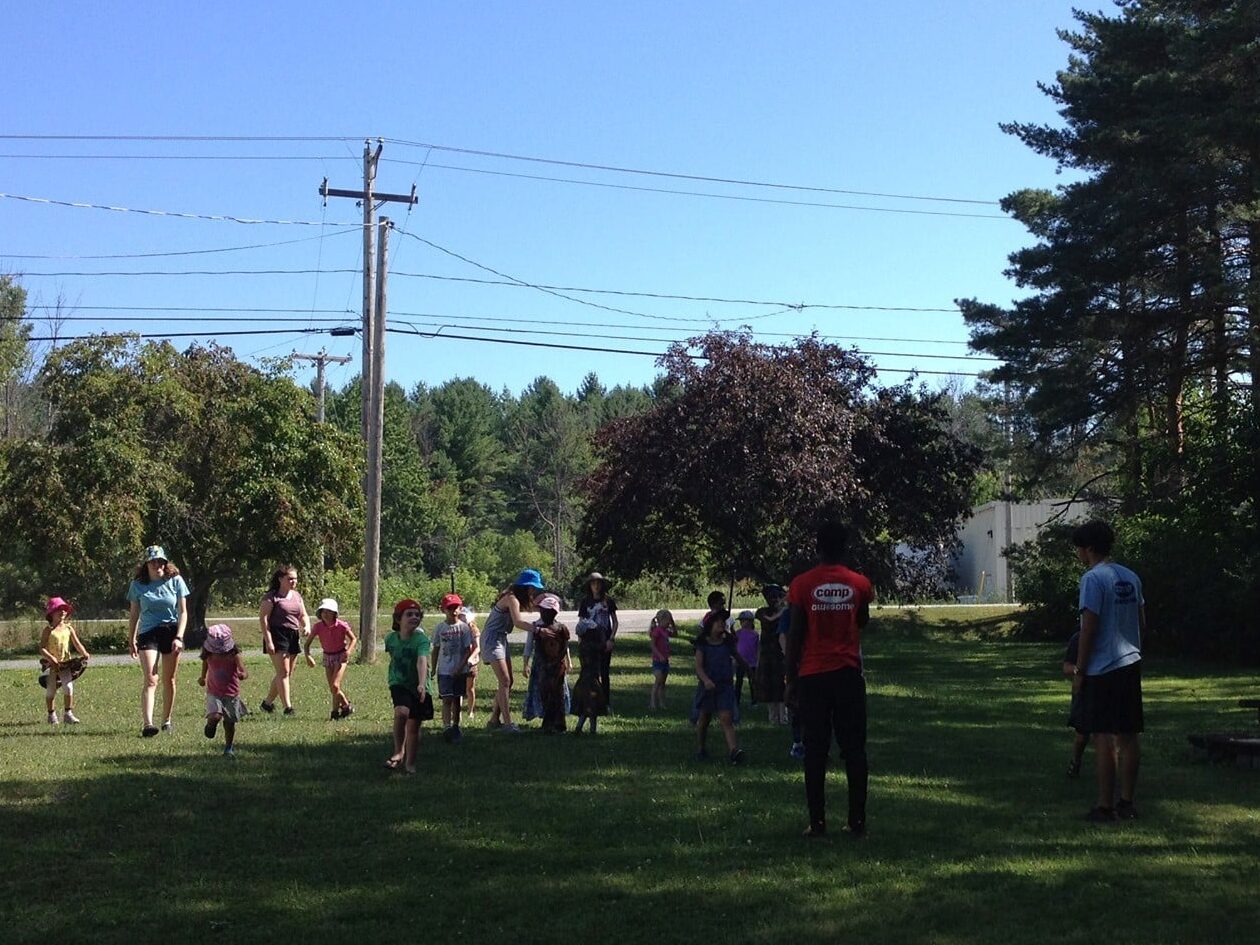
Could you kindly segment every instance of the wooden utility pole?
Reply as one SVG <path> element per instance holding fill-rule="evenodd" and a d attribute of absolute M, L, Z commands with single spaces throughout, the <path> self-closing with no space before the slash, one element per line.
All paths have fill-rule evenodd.
<path fill-rule="evenodd" d="M 374 152 L 370 141 L 365 141 L 363 189 L 359 191 L 330 188 L 325 177 L 318 192 L 326 199 L 330 196 L 357 199 L 363 206 L 363 323 L 362 327 L 361 420 L 365 451 L 364 491 L 367 507 L 365 527 L 365 558 L 360 580 L 360 662 L 374 662 L 376 646 L 376 618 L 379 584 L 381 457 L 383 426 L 383 343 L 385 323 L 384 299 L 377 291 L 378 263 L 383 275 L 384 257 L 374 253 L 375 202 L 398 202 L 413 205 L 417 203 L 415 184 L 409 195 L 374 193 L 373 186 L 383 144 L 378 140 Z M 382 220 L 382 245 L 385 240 L 384 234 L 388 221 Z"/>
<path fill-rule="evenodd" d="M 304 360 L 313 362 L 316 366 L 317 423 L 325 423 L 325 368 L 328 363 L 346 364 L 350 362 L 351 357 L 329 355 L 324 348 L 316 355 L 294 352 L 292 356 L 295 360 Z"/>

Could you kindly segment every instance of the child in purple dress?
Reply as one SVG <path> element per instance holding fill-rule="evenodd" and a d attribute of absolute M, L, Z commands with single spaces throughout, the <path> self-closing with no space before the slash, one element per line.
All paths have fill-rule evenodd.
<path fill-rule="evenodd" d="M 240 682 L 248 677 L 241 653 L 234 640 L 231 628 L 225 624 L 218 624 L 208 628 L 201 656 L 202 666 L 199 684 L 206 689 L 206 723 L 204 731 L 207 738 L 214 739 L 219 723 L 223 722 L 225 738 L 224 756 L 230 758 L 234 757 L 234 739 L 236 723 L 244 713 L 240 696 Z"/>
<path fill-rule="evenodd" d="M 735 727 L 738 721 L 738 708 L 734 683 L 735 664 L 744 662 L 738 653 L 734 634 L 726 630 L 727 610 L 718 610 L 706 614 L 702 622 L 702 632 L 695 642 L 695 664 L 698 681 L 691 718 L 697 729 L 697 745 L 696 760 L 707 760 L 706 737 L 711 718 L 716 715 L 722 727 L 731 764 L 742 764 L 745 755 L 739 747 Z"/>

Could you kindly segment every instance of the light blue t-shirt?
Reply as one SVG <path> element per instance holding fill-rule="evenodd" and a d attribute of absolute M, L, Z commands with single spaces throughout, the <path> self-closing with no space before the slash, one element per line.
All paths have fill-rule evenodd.
<path fill-rule="evenodd" d="M 178 604 L 180 599 L 189 597 L 190 591 L 181 574 L 156 582 L 144 583 L 134 580 L 130 584 L 127 594 L 127 601 L 138 602 L 140 611 L 138 633 L 144 633 L 152 630 L 162 624 L 177 623 L 179 611 Z"/>
<path fill-rule="evenodd" d="M 1091 676 L 1101 675 L 1137 662 L 1141 659 L 1139 610 L 1144 604 L 1140 579 L 1133 571 L 1112 562 L 1100 562 L 1085 573 L 1080 580 L 1079 609 L 1091 611 L 1098 616 L 1098 626 L 1085 674 Z"/>

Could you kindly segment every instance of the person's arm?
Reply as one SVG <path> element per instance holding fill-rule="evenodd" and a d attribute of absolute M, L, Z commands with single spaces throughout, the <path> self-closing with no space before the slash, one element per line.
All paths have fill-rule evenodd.
<path fill-rule="evenodd" d="M 786 688 L 784 702 L 790 706 L 796 703 L 796 688 L 802 651 L 807 628 L 807 616 L 804 610 L 795 604 L 790 606 L 790 620 L 785 657 L 785 666 Z"/>
<path fill-rule="evenodd" d="M 201 669 L 198 681 L 198 685 L 204 688 L 207 682 L 209 661 L 203 658 L 201 661 Z"/>
<path fill-rule="evenodd" d="M 357 636 L 347 623 L 346 628 L 346 640 L 345 647 L 348 658 L 350 652 L 353 651 L 357 644 Z"/>
<path fill-rule="evenodd" d="M 703 656 L 701 651 L 698 647 L 695 652 L 695 663 L 696 673 L 698 678 L 706 690 L 712 691 L 715 687 L 714 681 L 705 673 L 703 662 Z"/>
<path fill-rule="evenodd" d="M 90 660 L 90 655 L 84 646 L 76 630 L 72 626 L 70 629 L 72 645 L 75 647 L 79 654 L 85 662 Z"/>
<path fill-rule="evenodd" d="M 1077 664 L 1068 661 L 1064 661 L 1062 667 L 1064 676 L 1070 680 L 1074 677 Z"/>
<path fill-rule="evenodd" d="M 435 630 L 435 638 L 432 645 L 431 653 L 430 670 L 429 669 L 430 676 L 435 676 L 438 662 L 440 658 L 441 648 L 440 638 Z"/>
<path fill-rule="evenodd" d="M 129 613 L 129 627 L 128 636 L 129 651 L 132 658 L 138 658 L 137 637 L 137 630 L 140 613 L 140 609 L 138 601 L 133 600 L 130 604 Z"/>
<path fill-rule="evenodd" d="M 508 605 L 508 611 L 511 622 L 514 627 L 524 631 L 528 631 L 532 629 L 532 622 L 523 617 L 519 602 L 514 593 L 506 595 Z"/>
<path fill-rule="evenodd" d="M 303 601 L 302 610 L 302 635 L 305 637 L 309 637 L 311 630 L 311 626 L 310 617 L 305 607 L 304 599 Z"/>
<path fill-rule="evenodd" d="M 1073 674 L 1073 692 L 1078 692 L 1083 686 L 1097 631 L 1099 619 L 1098 614 L 1087 608 L 1080 611 L 1081 627 L 1078 642 L 1078 659 Z"/>
<path fill-rule="evenodd" d="M 41 635 L 40 652 L 49 669 L 54 671 L 58 669 L 60 664 L 48 648 L 51 634 L 51 625 L 46 624 Z"/>
<path fill-rule="evenodd" d="M 275 603 L 269 596 L 265 596 L 260 604 L 259 619 L 265 653 L 269 655 L 273 654 L 275 650 L 269 627 L 269 618 Z"/>
<path fill-rule="evenodd" d="M 308 666 L 313 668 L 316 664 L 310 652 L 314 637 L 309 635 L 305 639 L 303 650 Z"/>
<path fill-rule="evenodd" d="M 239 652 L 236 656 L 236 674 L 238 679 L 242 681 L 248 679 L 248 672 L 245 665 L 243 657 Z"/>
<path fill-rule="evenodd" d="M 421 654 L 417 660 L 417 668 L 418 678 L 420 682 L 419 689 L 420 702 L 428 701 L 429 697 L 428 687 L 425 681 L 428 674 L 429 658 L 428 654 Z"/>
<path fill-rule="evenodd" d="M 181 596 L 178 601 L 178 606 L 177 626 L 175 640 L 181 650 L 184 648 L 184 636 L 188 619 L 187 600 L 187 596 Z"/>

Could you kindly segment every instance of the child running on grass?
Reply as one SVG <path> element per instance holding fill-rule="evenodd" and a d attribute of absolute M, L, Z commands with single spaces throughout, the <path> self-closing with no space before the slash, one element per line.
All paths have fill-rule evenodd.
<path fill-rule="evenodd" d="M 387 678 L 394 709 L 393 736 L 393 752 L 385 762 L 387 769 L 396 770 L 401 765 L 405 774 L 415 775 L 421 722 L 433 719 L 434 713 L 431 693 L 428 687 L 428 666 L 431 648 L 430 640 L 420 627 L 424 612 L 419 603 L 412 599 L 403 599 L 395 605 L 391 631 L 383 645 L 390 658 Z"/>
<path fill-rule="evenodd" d="M 677 635 L 677 629 L 672 613 L 667 609 L 661 609 L 653 616 L 649 630 L 651 645 L 651 664 L 654 680 L 650 693 L 649 709 L 665 709 L 665 687 L 670 668 L 670 638 Z"/>
<path fill-rule="evenodd" d="M 235 726 L 243 714 L 243 705 L 240 698 L 240 682 L 248 677 L 241 653 L 234 640 L 231 628 L 224 623 L 208 627 L 201 655 L 202 667 L 199 684 L 206 689 L 206 722 L 204 733 L 207 738 L 214 739 L 219 722 L 223 722 L 225 738 L 224 757 L 235 758 L 234 746 Z"/>
<path fill-rule="evenodd" d="M 317 620 L 304 644 L 304 651 L 307 664 L 312 668 L 316 665 L 311 652 L 312 641 L 319 638 L 323 653 L 322 662 L 326 672 L 326 678 L 332 701 L 330 719 L 337 720 L 351 715 L 354 710 L 341 687 L 349 655 L 357 643 L 357 638 L 347 622 L 339 618 L 337 600 L 325 597 L 321 602 L 316 612 Z"/>
<path fill-rule="evenodd" d="M 707 731 L 711 718 L 716 714 L 722 727 L 728 751 L 728 759 L 732 765 L 742 764 L 745 753 L 739 748 L 735 728 L 739 718 L 734 684 L 735 664 L 742 661 L 736 646 L 735 635 L 726 629 L 727 611 L 718 610 L 707 613 L 703 618 L 701 635 L 695 640 L 695 665 L 698 681 L 691 718 L 697 733 L 697 749 L 695 760 L 701 761 L 709 758 L 706 746 Z"/>
<path fill-rule="evenodd" d="M 1080 692 L 1072 692 L 1067 725 L 1075 730 L 1072 752 L 1067 770 L 1067 778 L 1074 779 L 1080 776 L 1084 752 L 1090 737 L 1084 718 Z M 1063 659 L 1063 673 L 1070 683 L 1075 678 L 1078 662 L 1080 630 L 1078 630 L 1069 639 Z"/>
<path fill-rule="evenodd" d="M 477 642 L 472 630 L 458 615 L 463 603 L 458 594 L 445 594 L 440 603 L 446 619 L 434 629 L 432 671 L 437 677 L 439 695 L 442 701 L 443 738 L 448 742 L 458 744 L 462 739 L 460 724 L 460 701 L 466 689 L 465 676 L 468 660 L 477 647 Z"/>
<path fill-rule="evenodd" d="M 47 721 L 51 726 L 60 724 L 55 708 L 55 698 L 59 687 L 63 693 L 64 722 L 76 726 L 80 721 L 74 712 L 74 681 L 82 672 L 90 657 L 69 619 L 74 607 L 61 597 L 52 597 L 46 605 L 46 625 L 41 636 L 40 648 L 42 676 L 46 694 Z M 78 655 L 72 655 L 72 648 Z"/>

